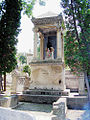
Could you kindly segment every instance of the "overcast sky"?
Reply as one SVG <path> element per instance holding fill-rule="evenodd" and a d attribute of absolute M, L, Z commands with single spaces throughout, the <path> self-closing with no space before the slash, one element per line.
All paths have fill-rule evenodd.
<path fill-rule="evenodd" d="M 22 14 L 21 24 L 21 28 L 22 30 L 18 37 L 18 42 L 17 46 L 18 52 L 29 52 L 30 48 L 32 52 L 33 50 L 33 33 L 32 28 L 33 30 L 33 24 L 30 19 L 31 18 L 29 18 L 25 15 Z M 38 3 L 38 1 L 35 5 L 33 11 L 33 16 L 36 17 L 40 15 L 49 11 L 51 11 L 55 13 L 59 13 L 58 14 L 63 10 L 60 8 L 60 0 L 46 0 L 46 6 L 40 6 Z"/>

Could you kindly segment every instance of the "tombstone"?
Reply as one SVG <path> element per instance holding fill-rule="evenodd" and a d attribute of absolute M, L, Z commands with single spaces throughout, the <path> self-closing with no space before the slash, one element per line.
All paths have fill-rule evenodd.
<path fill-rule="evenodd" d="M 30 89 L 47 89 L 51 90 L 51 89 L 55 90 L 59 90 L 64 91 L 65 89 L 65 83 L 64 66 L 64 45 L 63 34 L 63 30 L 62 26 L 63 18 L 61 14 L 60 15 L 56 15 L 52 13 L 49 12 L 37 18 L 32 18 L 32 21 L 34 25 L 34 30 L 33 28 L 34 34 L 34 57 L 31 63 L 30 62 L 31 68 L 31 81 L 32 81 L 30 85 Z M 37 54 L 37 43 L 39 39 L 40 41 L 40 59 L 38 59 Z"/>
<path fill-rule="evenodd" d="M 30 80 L 30 79 L 27 75 L 23 73 L 24 74 L 19 74 L 21 73 L 17 70 L 14 70 L 12 73 L 12 80 L 11 93 L 13 94 L 17 93 L 22 92 L 27 89 L 29 88 Z"/>

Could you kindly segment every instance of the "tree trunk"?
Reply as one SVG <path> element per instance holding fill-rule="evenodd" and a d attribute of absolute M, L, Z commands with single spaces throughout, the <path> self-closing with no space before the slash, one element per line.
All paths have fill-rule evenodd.
<path fill-rule="evenodd" d="M 87 74 L 88 73 L 84 72 L 84 77 L 87 89 L 88 95 L 88 99 L 90 102 L 90 88 L 88 79 Z"/>
<path fill-rule="evenodd" d="M 0 94 L 1 92 L 1 86 L 2 88 L 1 84 L 2 80 L 2 75 L 0 75 Z"/>
<path fill-rule="evenodd" d="M 0 73 L 0 94 L 3 89 L 2 81 L 3 81 L 2 75 Z"/>
<path fill-rule="evenodd" d="M 6 91 L 6 72 L 4 75 L 4 91 Z"/>

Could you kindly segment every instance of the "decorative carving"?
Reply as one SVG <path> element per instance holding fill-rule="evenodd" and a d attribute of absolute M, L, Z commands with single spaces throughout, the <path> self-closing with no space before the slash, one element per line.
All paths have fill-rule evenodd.
<path fill-rule="evenodd" d="M 32 18 L 32 22 L 36 25 L 40 25 L 43 24 L 41 25 L 46 24 L 52 24 L 60 22 L 58 21 L 63 21 L 62 15 L 58 15 L 60 16 L 49 17 L 45 18 Z"/>

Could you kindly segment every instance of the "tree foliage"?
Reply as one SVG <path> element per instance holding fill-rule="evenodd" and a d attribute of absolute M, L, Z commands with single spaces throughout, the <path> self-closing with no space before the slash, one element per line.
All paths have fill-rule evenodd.
<path fill-rule="evenodd" d="M 32 11 L 36 2 L 37 1 L 38 1 L 41 6 L 45 6 L 45 0 L 19 0 L 17 1 L 20 2 L 22 4 L 21 8 L 22 6 L 23 13 L 27 15 L 28 17 L 32 16 Z M 5 4 L 5 0 L 0 0 L 0 19 L 1 17 L 4 12 Z"/>
<path fill-rule="evenodd" d="M 31 73 L 31 70 L 29 66 L 30 65 L 25 65 L 23 68 L 23 72 L 28 73 L 29 77 Z"/>
<path fill-rule="evenodd" d="M 26 57 L 24 55 L 20 55 L 19 60 L 22 64 L 27 63 Z"/>
<path fill-rule="evenodd" d="M 89 5 L 89 1 L 87 0 L 62 0 L 62 2 L 61 3 L 64 9 L 66 24 L 67 31 L 65 37 L 65 58 L 66 64 L 70 67 L 72 71 L 77 72 L 77 71 L 81 72 L 79 71 L 84 71 L 88 72 L 89 75 L 90 73 L 89 68 L 90 52 L 90 39 L 89 35 L 90 33 L 89 20 L 90 14 Z"/>
<path fill-rule="evenodd" d="M 2 6 L 0 10 L 1 19 L 0 20 L 0 74 L 2 74 L 8 72 L 8 73 L 12 71 L 15 67 L 17 63 L 16 60 L 16 49 L 15 47 L 17 43 L 17 38 L 19 31 L 20 33 L 19 25 L 20 27 L 21 11 L 21 4 L 19 0 L 6 0 L 2 2 Z"/>
<path fill-rule="evenodd" d="M 32 10 L 34 6 L 36 0 L 22 0 L 22 7 L 24 14 L 26 14 L 29 18 L 32 14 Z"/>
<path fill-rule="evenodd" d="M 16 50 L 17 38 L 18 34 L 20 31 L 19 27 L 20 25 L 21 13 L 22 9 L 26 15 L 27 14 L 29 18 L 32 14 L 32 10 L 36 0 L 0 0 L 0 87 L 1 89 L 2 74 L 4 74 L 5 75 L 8 71 L 8 73 L 12 71 L 15 67 L 17 63 L 16 60 Z M 41 4 L 42 1 L 43 0 L 39 0 Z"/>
<path fill-rule="evenodd" d="M 65 38 L 65 59 L 66 63 L 74 73 L 84 72 L 84 76 L 86 84 L 88 91 L 88 97 L 90 101 L 90 87 L 88 81 L 89 83 L 90 70 L 90 39 L 90 21 L 89 23 L 90 15 L 90 4 L 89 0 L 62 0 L 61 4 L 64 9 L 65 18 L 66 22 L 66 30 L 67 30 L 66 34 L 64 38 Z"/>
<path fill-rule="evenodd" d="M 33 9 L 36 2 L 37 1 L 38 1 L 41 6 L 45 6 L 45 1 L 44 0 L 22 0 L 22 5 L 23 13 L 27 15 L 29 17 L 33 15 L 32 12 Z"/>
<path fill-rule="evenodd" d="M 17 37 L 20 30 L 19 28 L 20 24 L 21 14 L 21 10 L 23 10 L 25 14 L 28 14 L 26 15 L 31 16 L 32 14 L 32 10 L 36 0 L 1 0 L 0 3 L 0 73 L 2 74 L 4 72 L 10 72 L 15 68 L 16 62 L 16 56 L 15 58 L 16 53 L 16 49 L 15 47 L 17 43 Z M 40 0 L 38 1 L 41 3 L 44 1 Z"/>

